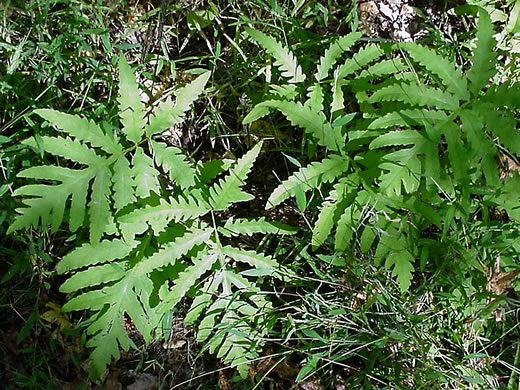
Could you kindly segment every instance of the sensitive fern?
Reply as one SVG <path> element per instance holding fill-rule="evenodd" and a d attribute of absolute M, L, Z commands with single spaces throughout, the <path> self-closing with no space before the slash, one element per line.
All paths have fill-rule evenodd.
<path fill-rule="evenodd" d="M 322 159 L 302 168 L 280 184 L 272 193 L 265 207 L 270 208 L 291 197 L 295 197 L 300 206 L 306 192 L 317 189 L 325 195 L 313 229 L 312 246 L 316 250 L 325 244 L 338 252 L 350 251 L 354 241 L 362 253 L 371 253 L 376 262 L 391 268 L 403 292 L 411 285 L 415 259 L 427 257 L 433 240 L 420 240 L 422 233 L 427 228 L 443 229 L 442 217 L 454 204 L 469 205 L 473 194 L 487 193 L 481 200 L 507 210 L 512 218 L 516 216 L 520 191 L 511 184 L 519 179 L 500 177 L 497 162 L 504 152 L 514 159 L 519 157 L 520 141 L 516 119 L 512 111 L 518 108 L 518 87 L 514 85 L 497 85 L 491 80 L 497 73 L 497 57 L 490 19 L 485 11 L 479 10 L 479 24 L 470 69 L 466 70 L 432 50 L 415 43 L 370 44 L 352 55 L 344 55 L 361 36 L 356 32 L 333 42 L 320 61 L 315 76 L 316 84 L 308 85 L 305 96 L 281 97 L 273 93 L 268 100 L 255 106 L 243 123 L 250 123 L 276 110 L 285 115 L 292 124 L 303 129 L 311 145 L 324 146 L 326 155 Z M 363 112 L 362 118 L 347 110 L 346 99 L 354 99 Z M 467 219 L 474 211 L 467 209 L 458 218 Z"/>
<path fill-rule="evenodd" d="M 160 132 L 181 122 L 185 114 L 204 89 L 211 73 L 204 73 L 176 93 L 176 99 L 166 98 L 147 117 L 134 74 L 122 55 L 119 64 L 119 116 L 122 130 L 111 134 L 87 119 L 50 110 L 38 110 L 37 114 L 56 127 L 64 136 L 42 137 L 44 151 L 70 161 L 64 166 L 50 165 L 30 168 L 21 172 L 20 176 L 46 182 L 26 185 L 17 190 L 15 195 L 27 197 L 10 231 L 39 226 L 57 231 L 68 213 L 69 229 L 81 233 L 80 227 L 86 225 L 91 238 L 63 257 L 57 267 L 58 272 L 70 276 L 61 287 L 61 292 L 72 294 L 63 311 L 88 310 L 91 315 L 86 322 L 93 377 L 100 377 L 113 358 L 119 358 L 121 349 L 127 351 L 132 344 L 126 329 L 130 320 L 147 342 L 168 332 L 161 325 L 184 298 L 194 298 L 186 322 L 197 324 L 197 340 L 207 341 L 208 348 L 227 363 L 237 367 L 242 376 L 247 376 L 247 362 L 256 357 L 268 327 L 266 319 L 272 305 L 260 289 L 265 278 L 281 278 L 288 274 L 272 257 L 254 251 L 239 249 L 231 245 L 237 235 L 266 234 L 295 234 L 294 228 L 260 219 L 256 220 L 235 219 L 220 223 L 219 212 L 238 202 L 254 199 L 242 188 L 261 150 L 261 142 L 236 161 L 195 163 L 178 148 L 161 140 Z M 36 147 L 34 140 L 27 140 L 26 145 Z"/>

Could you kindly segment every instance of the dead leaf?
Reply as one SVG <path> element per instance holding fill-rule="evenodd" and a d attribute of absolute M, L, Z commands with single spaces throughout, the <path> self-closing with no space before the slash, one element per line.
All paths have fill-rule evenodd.
<path fill-rule="evenodd" d="M 135 382 L 127 387 L 127 390 L 153 390 L 158 388 L 158 382 L 156 377 L 149 374 L 143 373 L 139 373 L 134 376 Z"/>

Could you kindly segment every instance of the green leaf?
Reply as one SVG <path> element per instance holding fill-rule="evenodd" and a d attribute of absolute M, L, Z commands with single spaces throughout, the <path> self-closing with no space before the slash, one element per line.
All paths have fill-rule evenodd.
<path fill-rule="evenodd" d="M 62 274 L 69 271 L 88 266 L 112 261 L 118 259 L 122 259 L 128 256 L 138 245 L 138 241 L 132 241 L 128 243 L 118 239 L 112 240 L 104 240 L 94 246 L 90 244 L 84 244 L 70 252 L 61 260 L 57 267 L 58 273 Z"/>
<path fill-rule="evenodd" d="M 114 192 L 113 191 L 114 206 L 116 210 L 120 210 L 127 205 L 136 201 L 136 197 L 134 195 L 134 189 L 135 185 L 131 168 L 127 159 L 125 156 L 120 156 L 116 161 L 113 167 L 114 173 L 112 177 L 113 186 Z"/>
<path fill-rule="evenodd" d="M 385 262 L 385 268 L 392 268 L 393 266 L 392 276 L 396 277 L 400 287 L 401 292 L 407 291 L 410 286 L 412 278 L 414 269 L 412 264 L 415 260 L 414 256 L 410 252 L 406 250 L 399 251 L 394 251 L 389 254 Z"/>
<path fill-rule="evenodd" d="M 91 267 L 84 271 L 77 273 L 65 281 L 60 288 L 60 292 L 65 293 L 73 292 L 81 289 L 106 283 L 118 280 L 125 276 L 126 272 L 119 264 L 110 263 L 99 266 Z"/>
<path fill-rule="evenodd" d="M 149 136 L 160 133 L 176 124 L 182 123 L 184 119 L 185 114 L 190 108 L 203 91 L 212 72 L 207 72 L 197 77 L 194 81 L 193 81 L 177 91 L 174 96 L 176 96 L 175 103 L 169 98 L 161 102 L 154 111 L 150 119 L 150 122 L 146 129 L 146 134 Z"/>
<path fill-rule="evenodd" d="M 144 106 L 141 100 L 140 92 L 134 75 L 124 56 L 121 54 L 119 62 L 119 96 L 118 100 L 119 104 L 119 113 L 124 132 L 129 140 L 136 144 L 141 140 L 146 122 L 144 116 Z"/>
<path fill-rule="evenodd" d="M 196 230 L 192 232 L 189 232 L 178 238 L 151 256 L 139 262 L 135 268 L 135 274 L 137 276 L 151 273 L 153 271 L 174 263 L 194 247 L 207 241 L 211 236 L 214 230 L 210 229 L 203 230 Z"/>
<path fill-rule="evenodd" d="M 347 76 L 355 72 L 372 61 L 383 55 L 384 53 L 378 45 L 370 44 L 365 47 L 352 56 L 352 58 L 346 60 L 345 63 L 338 68 L 338 79 L 343 79 Z"/>
<path fill-rule="evenodd" d="M 316 188 L 322 183 L 331 182 L 337 177 L 345 173 L 348 168 L 349 160 L 345 157 L 335 155 L 331 155 L 330 157 L 319 162 L 315 162 L 301 169 L 280 184 L 273 192 L 270 196 L 266 205 L 266 209 L 272 208 L 290 197 L 295 195 L 298 190 L 305 192 Z"/>
<path fill-rule="evenodd" d="M 195 285 L 200 279 L 203 274 L 209 271 L 218 258 L 218 253 L 213 252 L 203 254 L 200 258 L 194 259 L 193 264 L 185 269 L 182 273 L 180 273 L 173 287 L 166 292 L 162 292 L 160 295 L 162 301 L 158 310 L 161 314 L 164 311 L 170 310 L 177 305 L 180 300 L 185 296 L 189 289 Z"/>
<path fill-rule="evenodd" d="M 431 72 L 439 76 L 442 81 L 449 91 L 455 95 L 459 100 L 467 100 L 469 96 L 466 79 L 462 76 L 460 68 L 456 69 L 454 64 L 444 57 L 438 54 L 433 50 L 417 44 L 408 42 L 399 43 L 399 47 L 407 51 L 415 61 L 422 65 Z"/>
<path fill-rule="evenodd" d="M 334 151 L 342 150 L 345 144 L 344 138 L 339 130 L 334 130 L 323 114 L 314 111 L 311 107 L 307 107 L 295 102 L 270 100 L 259 104 L 259 106 L 267 107 L 278 110 L 283 113 L 292 124 L 303 128 L 305 132 L 317 140 L 317 144 L 325 146 Z"/>
<path fill-rule="evenodd" d="M 419 131 L 415 130 L 401 130 L 399 131 L 395 131 L 384 134 L 381 135 L 372 141 L 369 146 L 371 150 L 372 149 L 398 145 L 413 145 L 422 141 L 424 137 Z"/>
<path fill-rule="evenodd" d="M 158 165 L 162 166 L 165 172 L 169 174 L 171 179 L 177 182 L 181 188 L 186 189 L 194 185 L 195 183 L 195 171 L 187 160 L 186 157 L 181 150 L 175 147 L 167 147 L 165 143 L 151 141 L 151 143 L 154 153 L 155 160 Z"/>
<path fill-rule="evenodd" d="M 259 142 L 257 145 L 236 162 L 236 163 L 233 167 L 229 169 L 229 174 L 218 182 L 213 185 L 209 190 L 210 196 L 210 203 L 214 211 L 215 210 L 223 210 L 233 203 L 247 201 L 252 199 L 255 197 L 241 190 L 241 188 L 245 181 L 255 161 L 259 154 L 262 147 L 262 142 Z"/>
<path fill-rule="evenodd" d="M 278 266 L 277 262 L 270 257 L 258 253 L 254 251 L 249 251 L 241 250 L 230 246 L 226 246 L 221 249 L 221 253 L 225 256 L 229 257 L 239 262 L 246 263 L 258 269 L 271 269 L 274 271 Z"/>
<path fill-rule="evenodd" d="M 57 185 L 46 185 L 40 184 L 24 186 L 14 191 L 13 196 L 32 196 L 37 198 L 24 199 L 23 203 L 30 207 L 17 209 L 18 215 L 7 231 L 11 233 L 22 228 L 37 227 L 40 221 L 42 227 L 47 227 L 50 222 L 52 231 L 56 231 L 62 223 L 65 209 L 68 199 L 72 197 L 69 227 L 72 232 L 84 223 L 85 207 L 87 192 L 90 180 L 95 176 L 96 170 L 89 168 L 81 170 L 72 170 L 67 168 L 51 166 L 39 166 L 29 168 L 19 173 L 19 177 L 47 180 L 55 180 L 62 183 Z"/>
<path fill-rule="evenodd" d="M 106 165 L 106 159 L 96 154 L 96 152 L 78 141 L 73 140 L 69 138 L 51 137 L 43 136 L 41 139 L 45 151 L 54 155 L 66 158 L 66 159 L 92 167 Z M 23 142 L 24 144 L 35 147 L 36 145 L 36 141 L 32 139 L 28 139 Z"/>
<path fill-rule="evenodd" d="M 312 246 L 314 250 L 323 244 L 332 231 L 332 228 L 335 222 L 335 215 L 338 208 L 338 203 L 343 200 L 346 194 L 348 186 L 346 179 L 340 179 L 338 183 L 336 184 L 326 200 L 320 212 L 318 219 L 315 224 L 312 231 Z"/>
<path fill-rule="evenodd" d="M 192 196 L 185 198 L 180 195 L 177 199 L 173 198 L 168 201 L 161 199 L 159 205 L 155 206 L 147 206 L 140 208 L 120 217 L 119 221 L 122 225 L 122 230 L 129 230 L 141 233 L 145 231 L 147 225 L 151 227 L 156 235 L 163 231 L 171 221 L 177 222 L 190 220 L 201 216 L 208 212 L 208 209 Z M 132 235 L 125 235 L 126 238 Z"/>
<path fill-rule="evenodd" d="M 362 33 L 357 32 L 353 32 L 345 36 L 340 38 L 330 45 L 330 47 L 326 50 L 324 54 L 320 59 L 320 63 L 317 68 L 317 71 L 315 75 L 317 81 L 320 81 L 327 77 L 328 74 L 336 62 L 344 52 L 348 51 L 352 46 L 355 43 L 362 37 Z"/>
<path fill-rule="evenodd" d="M 294 235 L 298 230 L 298 228 L 277 222 L 267 222 L 263 216 L 262 218 L 253 220 L 241 219 L 228 219 L 223 227 L 219 227 L 219 232 L 225 236 L 230 237 L 243 234 L 250 236 L 250 235 L 258 233 L 269 234 Z"/>
<path fill-rule="evenodd" d="M 107 168 L 102 168 L 96 172 L 96 177 L 92 189 L 91 200 L 89 204 L 90 232 L 90 240 L 93 245 L 99 242 L 105 232 L 109 232 L 113 223 L 113 219 L 109 201 L 111 194 L 110 183 L 111 185 L 111 171 Z"/>
<path fill-rule="evenodd" d="M 480 8 L 479 13 L 479 21 L 477 35 L 477 43 L 471 58 L 472 66 L 466 75 L 470 81 L 470 88 L 475 95 L 483 88 L 490 83 L 490 79 L 497 73 L 498 69 L 496 63 L 497 54 L 494 50 L 497 41 L 493 38 L 493 27 L 488 13 L 484 10 Z"/>
<path fill-rule="evenodd" d="M 108 153 L 113 154 L 121 153 L 122 149 L 121 146 L 111 137 L 105 134 L 99 126 L 93 122 L 79 116 L 64 113 L 49 109 L 40 109 L 33 111 L 37 114 L 51 123 L 55 125 L 62 131 L 73 137 L 77 140 L 89 143 L 92 147 L 99 147 Z"/>
<path fill-rule="evenodd" d="M 415 83 L 402 83 L 388 86 L 378 90 L 367 100 L 371 103 L 387 101 L 400 101 L 408 104 L 412 106 L 425 106 L 429 108 L 434 107 L 454 111 L 459 107 L 459 101 L 453 94 L 423 85 L 418 85 Z"/>
<path fill-rule="evenodd" d="M 274 64 L 275 66 L 279 66 L 282 71 L 282 76 L 285 77 L 290 78 L 289 83 L 297 83 L 302 82 L 307 78 L 302 72 L 302 68 L 299 66 L 293 53 L 291 52 L 274 39 L 261 32 L 248 27 L 244 27 L 245 31 L 257 42 L 272 55 L 276 60 Z"/>
<path fill-rule="evenodd" d="M 403 126 L 407 127 L 413 124 L 419 124 L 424 125 L 429 122 L 434 123 L 443 122 L 447 119 L 447 115 L 442 111 L 414 109 L 416 110 L 403 110 L 389 113 L 372 121 L 368 127 L 368 129 L 382 129 L 395 126 Z"/>
<path fill-rule="evenodd" d="M 159 172 L 154 167 L 153 160 L 145 154 L 144 150 L 140 147 L 137 147 L 132 160 L 132 174 L 135 178 L 134 182 L 136 186 L 136 195 L 141 198 L 145 198 L 151 195 L 151 192 L 155 192 L 156 194 L 160 194 L 160 189 L 158 180 Z"/>

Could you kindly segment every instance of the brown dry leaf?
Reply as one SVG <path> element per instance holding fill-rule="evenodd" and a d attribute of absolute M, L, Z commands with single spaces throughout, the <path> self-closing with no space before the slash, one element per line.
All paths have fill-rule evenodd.
<path fill-rule="evenodd" d="M 493 272 L 488 271 L 488 277 L 487 290 L 495 295 L 502 295 L 508 291 L 512 289 L 512 283 L 520 272 L 520 268 L 515 270 L 507 272 L 500 272 L 500 258 L 498 257 L 495 264 L 495 268 Z"/>
<path fill-rule="evenodd" d="M 72 327 L 67 317 L 61 310 L 60 306 L 53 302 L 48 302 L 45 306 L 50 309 L 42 314 L 41 314 L 40 318 L 46 322 L 58 324 L 60 332 L 65 329 L 69 329 Z"/>
<path fill-rule="evenodd" d="M 501 154 L 499 157 L 499 166 L 500 164 L 499 170 L 500 178 L 503 182 L 507 177 L 513 177 L 515 171 L 516 172 L 520 174 L 520 167 L 512 158 L 505 154 Z"/>
<path fill-rule="evenodd" d="M 299 385 L 299 388 L 302 390 L 324 390 L 323 386 L 322 388 L 318 380 L 311 380 L 313 381 L 308 381 Z"/>
<path fill-rule="evenodd" d="M 127 390 L 152 390 L 157 389 L 158 383 L 157 379 L 156 377 L 145 373 L 135 374 L 135 382 L 127 387 Z"/>
<path fill-rule="evenodd" d="M 367 2 L 360 3 L 358 7 L 359 15 L 359 30 L 364 32 L 369 35 L 373 35 L 373 24 L 375 20 L 379 14 L 379 10 L 375 1 L 365 1 Z"/>
<path fill-rule="evenodd" d="M 220 390 L 231 390 L 232 388 L 230 383 L 224 371 L 220 371 L 218 375 L 218 385 Z"/>

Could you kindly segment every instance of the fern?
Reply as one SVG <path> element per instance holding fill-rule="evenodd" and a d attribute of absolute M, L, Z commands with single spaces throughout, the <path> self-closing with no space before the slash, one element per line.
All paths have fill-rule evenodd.
<path fill-rule="evenodd" d="M 191 323 L 200 322 L 198 340 L 208 340 L 209 349 L 229 364 L 235 365 L 243 376 L 247 375 L 248 361 L 256 357 L 262 343 L 261 338 L 269 329 L 265 320 L 272 305 L 261 293 L 261 281 L 268 277 L 286 278 L 288 273 L 270 256 L 229 246 L 226 242 L 237 235 L 266 234 L 295 234 L 295 228 L 263 220 L 228 220 L 224 225 L 217 225 L 215 215 L 235 203 L 253 199 L 242 188 L 262 147 L 261 141 L 236 162 L 193 163 L 181 150 L 158 139 L 163 130 L 182 122 L 184 114 L 204 89 L 210 75 L 206 72 L 177 92 L 175 101 L 169 98 L 163 101 L 146 118 L 136 79 L 122 55 L 119 64 L 119 102 L 121 129 L 117 134 L 109 134 L 87 119 L 50 110 L 38 110 L 37 114 L 58 128 L 65 137 L 43 137 L 44 151 L 70 161 L 72 167 L 48 165 L 30 168 L 20 172 L 19 176 L 46 182 L 27 185 L 18 189 L 15 195 L 27 197 L 10 231 L 32 227 L 59 229 L 68 212 L 69 231 L 77 231 L 81 241 L 81 226 L 88 225 L 90 240 L 68 253 L 58 264 L 58 272 L 69 276 L 60 289 L 72 296 L 62 308 L 66 311 L 87 310 L 91 313 L 87 323 L 87 347 L 91 348 L 92 375 L 99 379 L 112 359 L 119 359 L 121 349 L 127 351 L 133 343 L 124 327 L 129 318 L 147 342 L 160 335 L 163 320 L 183 300 L 195 296 L 193 309 L 204 296 L 211 310 L 193 315 L 193 310 L 186 320 Z M 211 214 L 211 225 L 202 219 Z M 214 180 L 219 174 L 225 174 L 221 180 Z M 35 147 L 33 139 L 25 144 Z"/>
<path fill-rule="evenodd" d="M 358 243 L 360 252 L 372 253 L 379 264 L 391 269 L 403 292 L 410 286 L 415 260 L 420 252 L 427 253 L 429 249 L 419 247 L 426 244 L 408 238 L 417 236 L 431 224 L 441 227 L 440 217 L 451 202 L 467 205 L 471 203 L 470 195 L 477 187 L 493 188 L 498 197 L 487 197 L 486 201 L 507 209 L 511 216 L 517 216 L 518 192 L 508 181 L 502 189 L 496 159 L 503 151 L 517 157 L 520 144 L 517 121 L 510 110 L 518 108 L 517 87 L 493 85 L 497 58 L 490 19 L 484 10 L 480 10 L 475 49 L 471 58 L 471 68 L 467 70 L 432 50 L 415 43 L 369 44 L 354 54 L 346 56 L 344 63 L 335 65 L 344 51 L 348 51 L 361 35 L 354 33 L 331 44 L 320 61 L 315 76 L 317 83 L 300 87 L 307 95 L 281 99 L 272 98 L 256 105 L 243 122 L 248 123 L 277 110 L 294 125 L 303 128 L 308 137 L 310 151 L 321 145 L 327 149 L 328 156 L 301 169 L 280 184 L 269 197 L 266 208 L 270 208 L 292 197 L 301 197 L 306 191 L 319 190 L 321 206 L 313 230 L 312 246 L 317 251 L 322 245 L 338 252 L 350 251 L 353 243 Z M 350 89 L 364 115 L 355 119 L 355 113 L 346 112 L 345 100 Z M 398 247 L 388 245 L 387 236 L 400 243 Z M 514 206 L 505 206 L 507 198 Z M 334 77 L 326 79 L 331 70 Z"/>
<path fill-rule="evenodd" d="M 245 28 L 246 32 L 256 41 L 262 45 L 265 49 L 270 52 L 277 61 L 273 65 L 281 67 L 279 68 L 283 71 L 282 76 L 290 78 L 289 83 L 296 83 L 304 81 L 306 77 L 302 72 L 302 68 L 298 64 L 294 55 L 286 48 L 274 39 L 259 31 L 246 27 Z"/>

